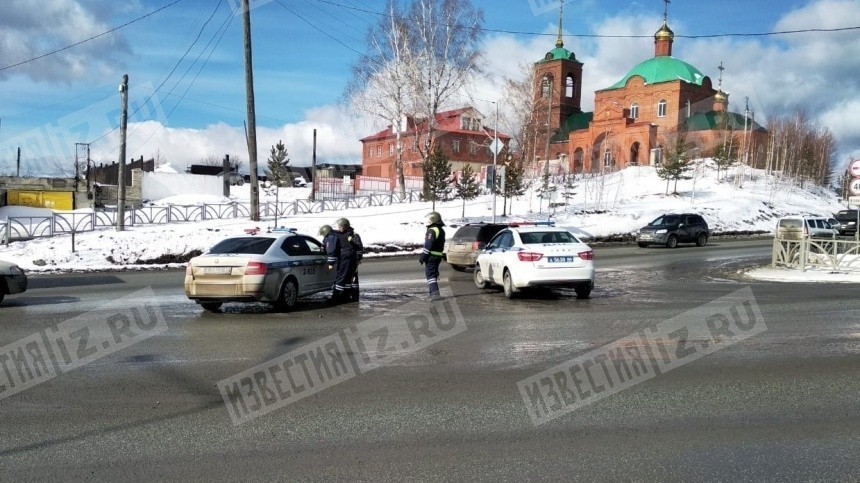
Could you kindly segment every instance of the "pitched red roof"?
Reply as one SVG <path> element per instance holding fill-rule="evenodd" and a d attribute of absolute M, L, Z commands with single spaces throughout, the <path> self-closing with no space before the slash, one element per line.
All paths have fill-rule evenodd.
<path fill-rule="evenodd" d="M 464 107 L 462 108 L 436 113 L 436 130 L 441 132 L 468 135 L 475 135 L 482 132 L 492 139 L 494 130 L 482 124 L 482 131 L 477 131 L 461 129 L 460 124 L 460 116 L 465 113 L 474 109 L 471 107 Z M 375 141 L 395 137 L 390 124 L 386 129 L 361 139 L 361 142 Z M 414 118 L 409 116 L 408 123 L 408 131 L 412 131 L 415 127 Z M 500 132 L 497 136 L 502 140 L 510 140 L 511 137 Z"/>

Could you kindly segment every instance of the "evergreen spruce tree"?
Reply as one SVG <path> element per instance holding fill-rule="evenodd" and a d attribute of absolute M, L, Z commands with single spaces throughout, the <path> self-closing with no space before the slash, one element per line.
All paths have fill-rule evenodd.
<path fill-rule="evenodd" d="M 476 174 L 470 164 L 466 164 L 460 174 L 459 178 L 455 180 L 454 189 L 455 197 L 463 200 L 461 218 L 465 218 L 465 207 L 466 201 L 476 198 L 480 194 L 481 190 L 480 184 L 477 181 Z"/>
<path fill-rule="evenodd" d="M 450 179 L 452 174 L 452 169 L 447 157 L 442 150 L 440 145 L 437 144 L 430 156 L 424 164 L 424 184 L 422 197 L 424 201 L 431 201 L 435 212 L 435 201 L 443 201 L 448 199 L 452 188 Z"/>
<path fill-rule="evenodd" d="M 679 131 L 672 142 L 669 146 L 669 151 L 665 157 L 661 166 L 657 169 L 657 173 L 660 178 L 667 180 L 666 194 L 668 194 L 669 182 L 674 179 L 673 194 L 677 193 L 677 181 L 681 179 L 691 179 L 691 177 L 685 174 L 691 167 L 687 158 L 686 147 L 686 133 L 683 131 Z"/>
<path fill-rule="evenodd" d="M 274 226 L 278 227 L 279 193 L 279 188 L 283 186 L 292 186 L 292 173 L 288 166 L 290 161 L 287 151 L 282 141 L 279 140 L 277 144 L 272 146 L 266 169 L 267 179 L 267 183 L 264 189 L 269 196 L 275 195 L 275 211 Z"/>
<path fill-rule="evenodd" d="M 717 181 L 720 181 L 720 170 L 727 172 L 728 168 L 735 164 L 736 150 L 733 142 L 734 138 L 733 131 L 729 129 L 728 134 L 725 142 L 721 143 L 716 147 L 713 159 L 717 167 Z"/>

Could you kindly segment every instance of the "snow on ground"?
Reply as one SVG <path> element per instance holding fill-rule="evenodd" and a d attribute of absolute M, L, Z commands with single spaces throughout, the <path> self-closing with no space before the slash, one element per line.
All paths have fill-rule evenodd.
<path fill-rule="evenodd" d="M 715 233 L 742 231 L 773 232 L 777 218 L 787 214 L 810 213 L 828 216 L 842 207 L 834 194 L 820 188 L 803 189 L 757 171 L 747 170 L 742 182 L 739 173 L 717 182 L 715 169 L 700 162 L 694 179 L 678 181 L 678 194 L 665 195 L 666 182 L 658 178 L 653 167 L 632 167 L 605 176 L 577 177 L 565 206 L 549 210 L 537 194 L 538 182 L 524 195 L 507 203 L 512 216 L 502 217 L 503 197 L 496 198 L 498 221 L 545 220 L 551 217 L 556 223 L 584 236 L 605 237 L 628 235 L 664 212 L 698 212 L 704 215 Z M 242 235 L 247 228 L 259 227 L 264 230 L 275 223 L 270 217 L 255 223 L 246 219 L 210 220 L 202 222 L 159 225 L 129 226 L 122 232 L 108 229 L 76 234 L 74 253 L 70 235 L 16 242 L 0 247 L 0 259 L 12 261 L 29 270 L 97 270 L 141 267 L 157 260 L 165 264 L 172 258 L 179 259 L 194 251 L 203 251 L 226 236 Z M 422 243 L 424 232 L 423 218 L 433 207 L 428 201 L 292 216 L 278 220 L 278 225 L 297 228 L 300 232 L 315 235 L 322 224 L 333 224 L 339 217 L 348 217 L 366 245 L 408 246 Z M 492 196 L 484 195 L 463 205 L 462 200 L 437 203 L 436 208 L 451 227 L 468 222 L 492 220 Z M 233 187 L 230 198 L 192 194 L 171 197 L 153 203 L 189 205 L 249 200 L 250 192 L 248 184 Z M 282 202 L 308 198 L 311 188 L 281 188 L 278 199 Z M 34 216 L 32 209 L 44 214 L 47 210 L 4 206 L 0 211 L 0 219 L 10 216 Z M 274 200 L 265 190 L 260 190 L 261 201 Z M 559 180 L 558 193 L 567 190 Z"/>
<path fill-rule="evenodd" d="M 844 272 L 822 269 L 809 269 L 805 271 L 770 267 L 761 267 L 744 272 L 743 275 L 748 278 L 761 281 L 789 282 L 860 283 L 860 272 Z"/>

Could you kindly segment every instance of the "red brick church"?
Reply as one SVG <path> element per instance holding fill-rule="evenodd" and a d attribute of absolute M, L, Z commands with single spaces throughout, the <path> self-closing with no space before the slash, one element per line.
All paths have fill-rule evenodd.
<path fill-rule="evenodd" d="M 535 159 L 538 165 L 547 159 L 556 160 L 553 164 L 574 172 L 597 172 L 638 165 L 659 164 L 663 151 L 680 128 L 687 132 L 686 141 L 691 157 L 711 156 L 715 148 L 730 132 L 734 132 L 736 147 L 749 152 L 751 157 L 762 155 L 768 133 L 749 116 L 728 112 L 728 96 L 719 86 L 715 89 L 710 78 L 690 64 L 672 56 L 674 33 L 669 29 L 665 12 L 663 23 L 654 36 L 654 56 L 636 65 L 622 78 L 614 84 L 595 92 L 594 112 L 583 112 L 581 108 L 581 93 L 583 63 L 577 60 L 574 53 L 564 48 L 560 15 L 558 37 L 554 48 L 534 65 L 535 118 L 539 126 L 549 126 L 536 135 L 534 145 L 524 147 L 527 159 Z"/>

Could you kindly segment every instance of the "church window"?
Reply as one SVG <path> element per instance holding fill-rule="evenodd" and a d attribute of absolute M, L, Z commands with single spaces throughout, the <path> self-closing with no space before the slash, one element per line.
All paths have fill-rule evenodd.
<path fill-rule="evenodd" d="M 381 152 L 381 147 L 379 144 L 377 147 L 377 157 L 382 157 Z"/>
<path fill-rule="evenodd" d="M 685 110 L 686 116 L 687 118 L 691 117 L 691 103 L 690 99 L 687 99 L 686 101 Z"/>
<path fill-rule="evenodd" d="M 631 119 L 635 119 L 634 120 L 638 118 L 638 104 L 634 102 L 634 103 L 631 104 L 630 111 L 630 115 Z"/>
<path fill-rule="evenodd" d="M 542 78 L 541 85 L 541 97 L 546 98 L 551 97 L 552 79 L 550 75 L 546 75 Z"/>
<path fill-rule="evenodd" d="M 394 144 L 389 144 L 389 156 L 393 156 L 394 154 Z"/>
<path fill-rule="evenodd" d="M 575 83 L 574 79 L 572 75 L 568 75 L 566 78 L 565 95 L 568 99 L 574 97 Z"/>
<path fill-rule="evenodd" d="M 667 104 L 666 100 L 660 100 L 657 107 L 657 113 L 658 117 L 665 117 L 666 115 L 666 108 Z"/>
<path fill-rule="evenodd" d="M 460 144 L 461 140 L 459 139 L 453 139 L 452 142 L 452 149 L 454 153 L 460 153 Z"/>

